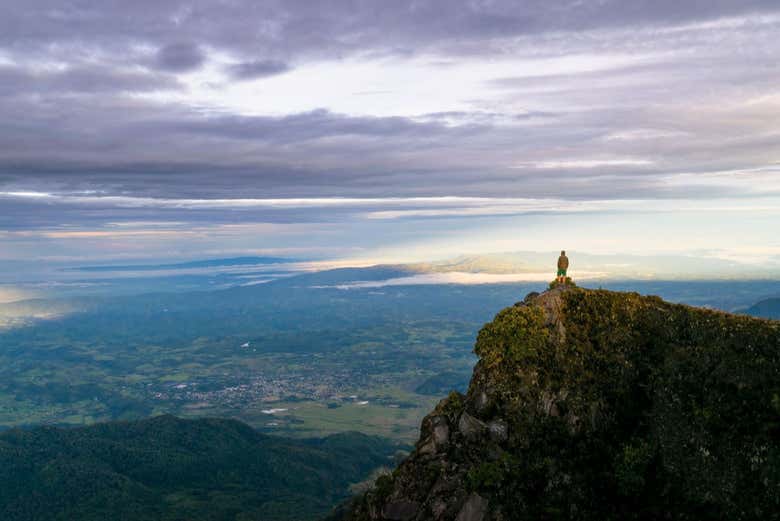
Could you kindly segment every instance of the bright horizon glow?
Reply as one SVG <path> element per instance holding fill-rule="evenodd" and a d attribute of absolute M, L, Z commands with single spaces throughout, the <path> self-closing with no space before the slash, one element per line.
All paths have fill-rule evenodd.
<path fill-rule="evenodd" d="M 119 208 L 187 209 L 196 212 L 270 212 L 274 217 L 303 209 L 323 215 L 339 212 L 325 222 L 205 223 L 194 225 L 186 220 L 110 223 L 93 229 L 85 226 L 0 231 L 0 238 L 18 246 L 22 256 L 15 256 L 12 249 L 0 253 L 0 260 L 22 259 L 26 249 L 46 240 L 51 250 L 80 251 L 109 246 L 119 254 L 100 257 L 121 259 L 140 247 L 137 258 L 143 258 L 141 251 L 166 250 L 165 257 L 202 258 L 197 252 L 231 251 L 240 254 L 262 251 L 296 251 L 335 262 L 365 264 L 368 258 L 378 263 L 427 261 L 460 255 L 504 251 L 551 251 L 550 237 L 572 249 L 606 254 L 627 253 L 642 255 L 676 254 L 728 259 L 750 264 L 773 263 L 780 259 L 780 243 L 771 225 L 780 218 L 780 198 L 681 199 L 581 200 L 469 197 L 456 196 L 365 198 L 171 199 L 41 193 L 0 192 L 0 199 L 28 199 L 44 206 Z M 337 247 L 345 233 L 361 233 L 360 229 L 383 229 L 390 243 L 382 242 L 382 234 L 352 252 Z M 423 234 L 422 239 L 404 237 L 407 225 Z M 345 230 L 343 222 L 362 222 Z M 214 247 L 219 244 L 232 246 L 223 250 Z M 653 230 L 657 232 L 640 234 L 636 230 Z M 743 222 L 755 223 L 744 230 Z M 75 257 L 61 252 L 58 257 Z"/>

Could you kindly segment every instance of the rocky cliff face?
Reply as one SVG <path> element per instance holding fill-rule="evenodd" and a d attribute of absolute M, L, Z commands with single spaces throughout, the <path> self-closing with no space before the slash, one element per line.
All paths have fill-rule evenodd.
<path fill-rule="evenodd" d="M 777 519 L 780 511 L 780 323 L 670 304 L 657 298 L 598 290 L 559 289 L 536 295 L 500 312 L 479 334 L 475 349 L 480 358 L 466 395 L 451 393 L 424 419 L 416 449 L 391 475 L 379 479 L 374 488 L 335 516 L 345 520 L 441 520 L 474 521 L 521 519 Z"/>

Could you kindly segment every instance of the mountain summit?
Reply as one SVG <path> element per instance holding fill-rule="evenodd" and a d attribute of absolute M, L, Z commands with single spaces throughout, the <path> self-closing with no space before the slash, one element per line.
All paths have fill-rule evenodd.
<path fill-rule="evenodd" d="M 776 519 L 780 510 L 780 323 L 667 303 L 659 298 L 597 290 L 561 288 L 536 294 L 501 312 L 479 332 L 474 352 L 480 357 L 466 395 L 453 392 L 423 420 L 417 448 L 392 474 L 378 479 L 374 488 L 334 516 L 344 520 L 453 520 L 460 521 L 568 519 Z"/>

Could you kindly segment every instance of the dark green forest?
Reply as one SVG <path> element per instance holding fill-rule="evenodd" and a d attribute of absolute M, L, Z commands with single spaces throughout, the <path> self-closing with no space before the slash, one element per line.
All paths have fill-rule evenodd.
<path fill-rule="evenodd" d="M 15 429 L 0 433 L 0 519 L 7 521 L 61 520 L 102 521 L 107 519 L 133 521 L 304 520 L 322 517 L 338 502 L 349 495 L 349 486 L 363 480 L 377 467 L 394 465 L 393 458 L 399 446 L 377 438 L 355 433 L 345 433 L 317 439 L 293 440 L 264 435 L 238 421 L 217 419 L 183 420 L 167 415 L 139 421 L 106 423 L 82 428 L 41 427 L 29 430 Z"/>

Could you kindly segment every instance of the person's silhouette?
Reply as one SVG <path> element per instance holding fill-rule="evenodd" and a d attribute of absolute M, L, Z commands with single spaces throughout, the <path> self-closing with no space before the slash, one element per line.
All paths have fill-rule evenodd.
<path fill-rule="evenodd" d="M 566 280 L 566 276 L 569 265 L 569 260 L 566 255 L 565 251 L 561 251 L 561 253 L 558 259 L 557 268 L 558 268 L 556 280 L 561 284 L 565 284 Z"/>

